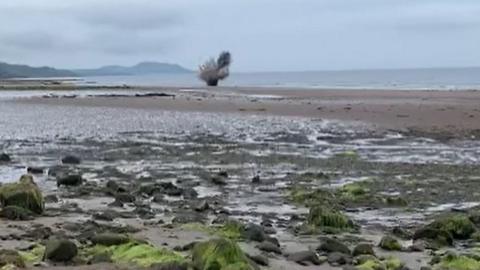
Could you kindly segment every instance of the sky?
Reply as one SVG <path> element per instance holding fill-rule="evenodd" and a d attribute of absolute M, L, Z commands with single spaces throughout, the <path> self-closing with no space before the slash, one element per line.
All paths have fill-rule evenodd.
<path fill-rule="evenodd" d="M 457 67 L 480 66 L 480 0 L 474 0 L 129 0 L 2 0 L 0 4 L 0 61 L 40 66 L 47 65 L 62 68 L 87 68 L 114 64 L 131 65 L 141 61 L 153 61 L 177 63 L 193 70 L 204 61 L 224 50 L 229 50 L 233 56 L 233 70 L 246 72 L 253 71 L 293 71 L 431 67 Z"/>

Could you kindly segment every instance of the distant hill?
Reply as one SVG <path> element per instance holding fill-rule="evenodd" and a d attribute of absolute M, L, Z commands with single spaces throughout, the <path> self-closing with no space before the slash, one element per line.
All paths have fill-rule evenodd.
<path fill-rule="evenodd" d="M 73 77 L 77 75 L 71 71 L 66 70 L 62 70 L 49 67 L 33 67 L 25 65 L 17 65 L 0 62 L 0 79 L 15 78 L 50 77 Z"/>
<path fill-rule="evenodd" d="M 71 70 L 75 73 L 80 76 L 110 76 L 133 75 L 160 74 L 163 73 L 187 73 L 191 71 L 179 65 L 175 64 L 164 63 L 150 62 L 143 62 L 133 66 L 129 67 L 121 66 L 107 66 L 101 67 L 97 69 L 85 69 Z"/>

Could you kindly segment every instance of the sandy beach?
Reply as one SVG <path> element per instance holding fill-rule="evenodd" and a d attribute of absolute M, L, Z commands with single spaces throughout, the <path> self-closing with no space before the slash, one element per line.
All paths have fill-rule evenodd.
<path fill-rule="evenodd" d="M 321 89 L 259 88 L 213 88 L 209 89 L 197 88 L 186 89 L 165 87 L 137 88 L 133 87 L 122 94 L 145 93 L 166 93 L 175 97 L 131 97 L 119 95 L 96 96 L 73 98 L 44 98 L 40 97 L 18 100 L 17 102 L 37 104 L 72 106 L 90 106 L 128 108 L 193 112 L 231 113 L 302 117 L 341 120 L 348 121 L 359 121 L 371 124 L 381 130 L 391 129 L 407 133 L 412 132 L 445 139 L 458 137 L 465 138 L 475 138 L 480 135 L 480 91 L 433 91 L 371 90 Z"/>
<path fill-rule="evenodd" d="M 204 269 L 198 264 L 198 246 L 202 243 L 238 248 L 240 255 L 236 259 L 249 266 L 245 269 L 325 270 L 362 269 L 372 264 L 390 270 L 420 269 L 431 265 L 438 254 L 453 249 L 461 254 L 474 251 L 479 223 L 480 193 L 475 192 L 480 174 L 480 144 L 477 138 L 480 128 L 480 91 L 425 91 L 267 88 L 91 87 L 56 86 L 37 89 L 30 85 L 26 88 L 0 91 L 0 199 L 10 189 L 26 181 L 42 194 L 35 213 L 19 212 L 17 208 L 3 208 L 0 212 L 0 248 L 17 251 L 28 269 L 131 269 L 168 270 Z M 56 239 L 63 239 L 68 247 L 57 252 L 68 257 L 68 262 L 49 254 Z"/>

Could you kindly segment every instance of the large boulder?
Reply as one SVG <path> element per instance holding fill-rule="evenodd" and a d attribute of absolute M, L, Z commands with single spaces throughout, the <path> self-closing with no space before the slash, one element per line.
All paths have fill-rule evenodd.
<path fill-rule="evenodd" d="M 0 203 L 3 207 L 14 206 L 18 207 L 23 208 L 37 214 L 42 214 L 44 210 L 44 201 L 42 193 L 38 187 L 35 183 L 31 175 L 25 175 L 20 178 L 19 182 L 2 185 L 0 188 Z"/>
<path fill-rule="evenodd" d="M 9 155 L 4 153 L 0 153 L 0 163 L 9 162 L 11 161 L 11 159 Z"/>
<path fill-rule="evenodd" d="M 63 157 L 61 161 L 62 161 L 63 164 L 68 164 L 77 165 L 81 163 L 81 159 L 75 156 L 71 155 L 66 155 L 68 156 Z"/>
<path fill-rule="evenodd" d="M 49 260 L 55 262 L 68 262 L 72 260 L 76 256 L 78 252 L 78 248 L 72 241 L 64 239 L 51 239 L 47 241 L 43 260 Z"/>
<path fill-rule="evenodd" d="M 130 238 L 127 236 L 122 234 L 106 233 L 102 233 L 96 235 L 92 237 L 92 243 L 96 245 L 108 246 L 112 246 L 121 245 L 129 242 Z"/>
<path fill-rule="evenodd" d="M 238 245 L 234 241 L 226 239 L 214 239 L 209 241 L 196 244 L 193 249 L 192 258 L 194 269 L 199 270 L 229 269 L 242 270 L 250 270 L 257 269 L 256 265 L 246 256 Z"/>
<path fill-rule="evenodd" d="M 82 184 L 83 183 L 83 179 L 81 175 L 76 174 L 73 174 L 69 175 L 61 176 L 57 177 L 57 186 L 59 187 L 63 185 L 64 186 L 78 186 Z"/>
<path fill-rule="evenodd" d="M 379 244 L 379 247 L 385 250 L 392 251 L 398 251 L 402 250 L 402 246 L 398 240 L 391 236 L 387 235 L 383 237 L 382 238 Z"/>
<path fill-rule="evenodd" d="M 7 206 L 3 208 L 0 212 L 0 216 L 9 220 L 18 220 L 22 221 L 31 220 L 35 214 L 29 210 L 24 208 L 12 205 L 11 206 Z"/>
<path fill-rule="evenodd" d="M 351 252 L 349 248 L 339 240 L 332 238 L 327 238 L 323 240 L 321 245 L 317 248 L 317 251 L 322 251 L 328 253 L 335 252 L 339 252 L 345 254 L 350 254 Z"/>

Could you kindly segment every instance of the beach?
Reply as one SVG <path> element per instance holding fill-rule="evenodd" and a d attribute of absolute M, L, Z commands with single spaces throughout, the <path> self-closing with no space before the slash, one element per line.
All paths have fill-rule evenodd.
<path fill-rule="evenodd" d="M 480 172 L 480 91 L 434 91 L 323 89 L 256 87 L 112 87 L 78 87 L 69 84 L 38 89 L 33 85 L 12 87 L 0 92 L 0 148 L 8 157 L 0 162 L 0 180 L 3 186 L 17 182 L 22 175 L 29 173 L 44 198 L 45 207 L 41 213 L 29 216 L 3 214 L 0 230 L 1 247 L 20 251 L 30 259 L 26 266 L 35 269 L 140 269 L 138 262 L 150 269 L 186 269 L 194 263 L 194 243 L 224 238 L 239 246 L 254 269 L 343 269 L 350 265 L 396 265 L 395 270 L 429 267 L 437 254 L 452 249 L 462 254 L 474 251 L 480 201 L 480 193 L 475 192 Z M 66 263 L 41 260 L 36 253 L 44 251 L 52 234 L 72 241 L 78 249 L 76 260 Z M 146 248 L 142 252 L 167 253 L 179 262 L 172 268 L 153 264 L 129 253 L 118 256 L 116 246 L 126 250 L 129 246 Z M 128 246 L 112 245 L 110 256 L 100 256 L 98 242 L 113 239 Z M 451 223 L 458 224 L 458 231 L 448 227 Z"/>
<path fill-rule="evenodd" d="M 480 133 L 480 91 L 442 91 L 364 90 L 326 89 L 252 88 L 217 88 L 213 89 L 193 88 L 142 88 L 126 90 L 131 93 L 166 93 L 173 97 L 141 97 L 133 98 L 126 96 L 97 96 L 81 98 L 45 98 L 39 97 L 18 101 L 24 103 L 73 106 L 88 106 L 111 107 L 192 112 L 229 113 L 322 118 L 336 120 L 365 122 L 374 125 L 380 130 L 395 130 L 403 132 L 415 132 L 444 139 L 460 137 L 465 138 L 476 138 Z"/>

